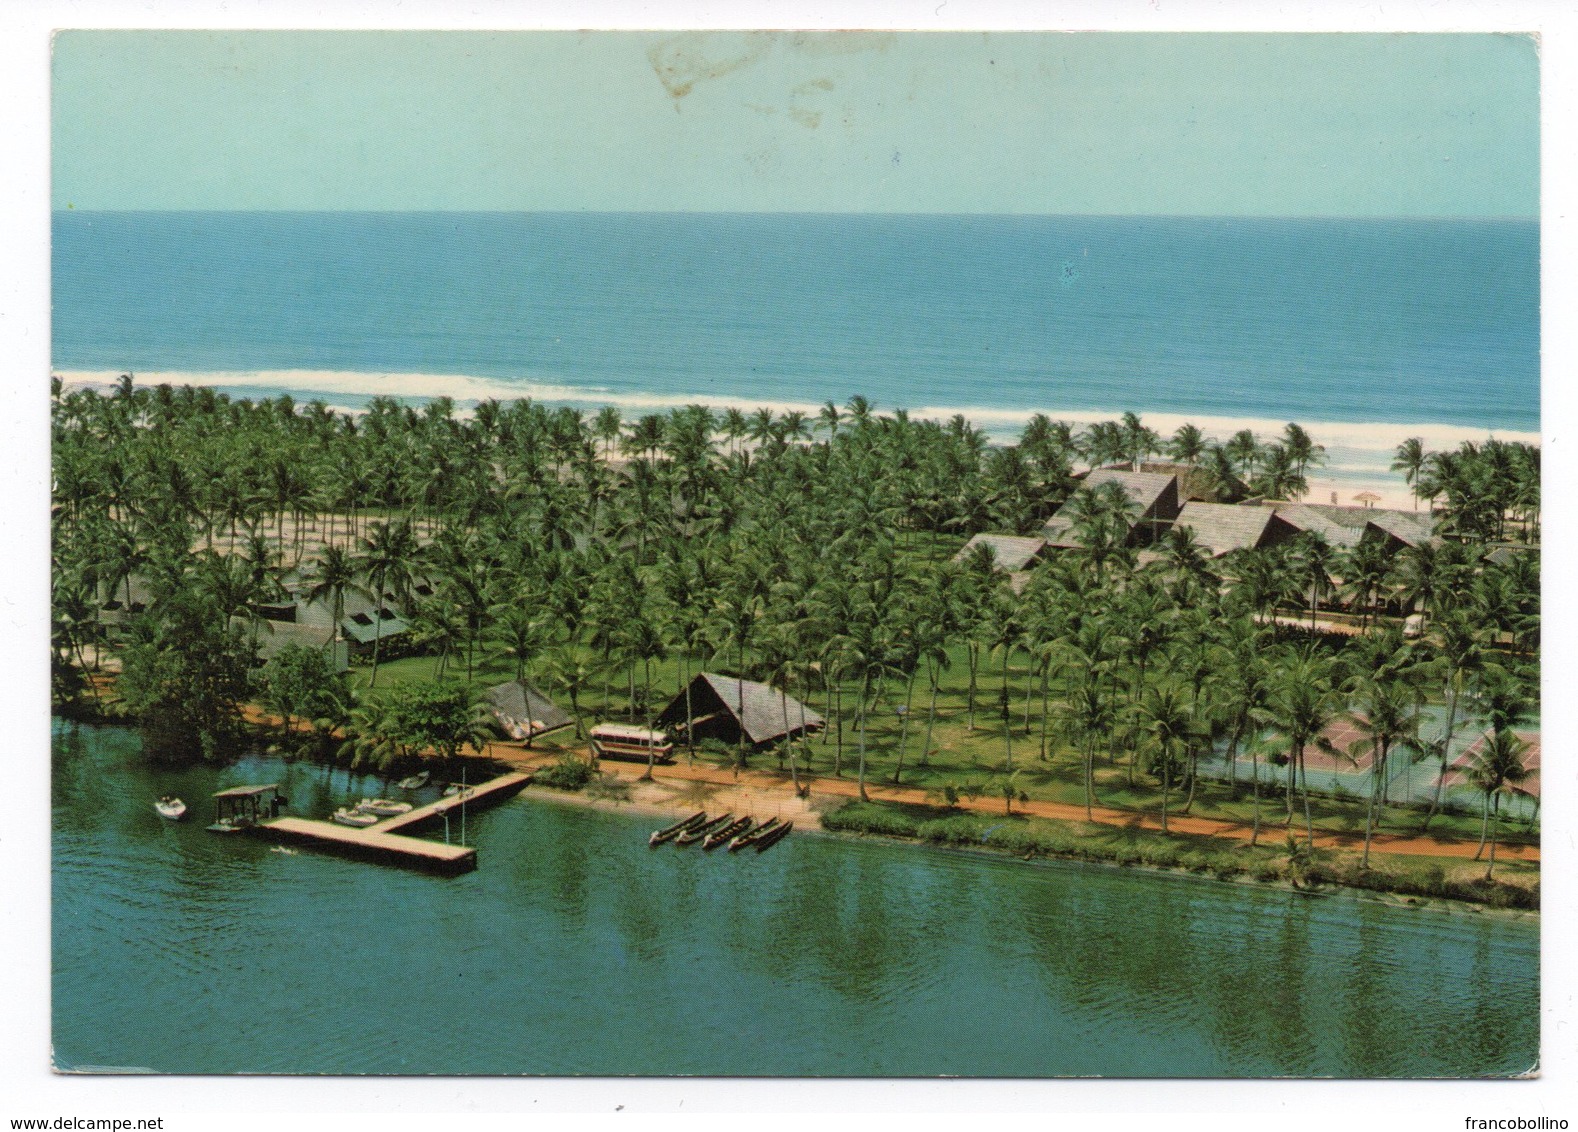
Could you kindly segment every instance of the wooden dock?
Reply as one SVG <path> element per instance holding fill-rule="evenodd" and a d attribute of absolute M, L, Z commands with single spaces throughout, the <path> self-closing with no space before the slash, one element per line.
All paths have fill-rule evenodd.
<path fill-rule="evenodd" d="M 448 796 L 367 827 L 351 827 L 328 821 L 283 816 L 251 827 L 257 834 L 273 840 L 305 843 L 317 848 L 366 860 L 415 867 L 451 874 L 474 870 L 477 866 L 477 851 L 473 847 L 427 840 L 398 833 L 442 819 L 465 804 L 468 811 L 494 805 L 518 794 L 532 780 L 529 774 L 513 772 L 466 789 L 463 795 Z"/>
<path fill-rule="evenodd" d="M 476 850 L 472 847 L 448 844 L 379 832 L 376 827 L 359 828 L 343 826 L 333 822 L 291 817 L 281 817 L 252 827 L 258 834 L 273 840 L 306 843 L 314 847 L 367 860 L 418 867 L 446 873 L 466 872 L 476 868 Z"/>
<path fill-rule="evenodd" d="M 520 793 L 533 778 L 529 773 L 511 772 L 479 784 L 466 787 L 463 795 L 448 796 L 400 815 L 387 818 L 367 829 L 388 834 L 436 821 L 459 810 L 463 801 L 468 811 L 477 810 L 497 804 Z"/>

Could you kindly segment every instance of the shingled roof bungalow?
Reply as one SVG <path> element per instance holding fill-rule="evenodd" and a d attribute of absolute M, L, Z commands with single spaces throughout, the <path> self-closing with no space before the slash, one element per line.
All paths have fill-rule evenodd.
<path fill-rule="evenodd" d="M 796 698 L 785 694 L 767 684 L 709 673 L 701 673 L 656 718 L 655 727 L 683 736 L 689 719 L 691 737 L 696 740 L 715 739 L 731 745 L 739 743 L 742 736 L 749 745 L 760 747 L 787 737 L 817 731 L 824 726 L 823 718 Z"/>
<path fill-rule="evenodd" d="M 1023 571 L 1040 558 L 1047 544 L 1044 538 L 986 534 L 977 534 L 971 538 L 953 558 L 960 562 L 967 560 L 977 546 L 986 546 L 991 550 L 995 569 L 1011 573 Z"/>
<path fill-rule="evenodd" d="M 1291 538 L 1297 533 L 1294 527 L 1281 519 L 1272 511 L 1263 507 L 1197 502 L 1185 503 L 1173 526 L 1191 530 L 1196 544 L 1212 557 L 1221 557 L 1235 550 L 1259 548 L 1278 544 Z"/>
<path fill-rule="evenodd" d="M 1106 483 L 1118 483 L 1137 510 L 1127 542 L 1131 546 L 1143 546 L 1154 542 L 1180 513 L 1178 477 L 1170 473 L 1137 472 L 1113 468 L 1102 468 L 1089 472 L 1083 479 L 1081 487 L 1095 489 Z M 1041 531 L 1042 538 L 1051 546 L 1068 548 L 1082 545 L 1073 532 L 1075 506 L 1070 499 L 1051 517 Z"/>
<path fill-rule="evenodd" d="M 1352 549 L 1367 537 L 1383 539 L 1392 551 L 1435 541 L 1434 521 L 1427 515 L 1412 512 L 1315 504 L 1276 504 L 1269 505 L 1277 517 L 1298 531 L 1311 531 L 1322 535 L 1331 546 Z"/>

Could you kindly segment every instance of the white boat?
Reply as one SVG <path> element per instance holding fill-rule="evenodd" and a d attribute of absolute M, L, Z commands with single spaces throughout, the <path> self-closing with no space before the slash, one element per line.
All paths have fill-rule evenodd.
<path fill-rule="evenodd" d="M 473 792 L 471 787 L 463 787 L 457 783 L 452 783 L 444 789 L 444 796 L 448 797 L 452 797 L 463 794 L 468 795 Z"/>
<path fill-rule="evenodd" d="M 166 796 L 161 798 L 155 803 L 155 807 L 160 816 L 170 821 L 181 821 L 185 816 L 187 808 L 181 799 L 171 796 Z"/>
<path fill-rule="evenodd" d="M 357 805 L 356 810 L 362 813 L 376 815 L 380 817 L 388 817 L 408 813 L 414 807 L 410 803 L 395 801 L 387 799 L 364 799 Z"/>
<path fill-rule="evenodd" d="M 425 786 L 429 779 L 429 772 L 423 771 L 398 781 L 396 785 L 400 789 L 414 790 Z"/>
<path fill-rule="evenodd" d="M 367 827 L 375 824 L 381 819 L 376 815 L 342 807 L 332 815 L 332 820 L 339 824 L 355 827 Z"/>
<path fill-rule="evenodd" d="M 271 851 L 277 853 L 285 855 L 297 855 L 298 850 L 280 845 L 276 844 L 271 847 Z"/>

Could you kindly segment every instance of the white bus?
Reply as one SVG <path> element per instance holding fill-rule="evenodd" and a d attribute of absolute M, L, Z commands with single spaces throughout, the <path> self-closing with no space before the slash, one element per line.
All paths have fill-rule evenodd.
<path fill-rule="evenodd" d="M 610 758 L 646 762 L 649 758 L 657 762 L 672 763 L 673 745 L 666 733 L 638 726 L 606 723 L 594 726 L 589 734 L 592 753 L 599 758 Z"/>

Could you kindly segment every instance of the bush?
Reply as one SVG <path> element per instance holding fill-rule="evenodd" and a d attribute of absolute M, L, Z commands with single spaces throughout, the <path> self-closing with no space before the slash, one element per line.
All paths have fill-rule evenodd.
<path fill-rule="evenodd" d="M 823 815 L 822 824 L 826 829 L 843 832 L 866 833 L 898 837 L 915 837 L 920 824 L 918 820 L 898 809 L 871 803 L 851 802 L 837 810 Z"/>
<path fill-rule="evenodd" d="M 595 773 L 592 764 L 572 754 L 566 754 L 549 766 L 537 771 L 534 776 L 534 782 L 553 789 L 568 791 L 578 791 L 585 787 Z"/>

